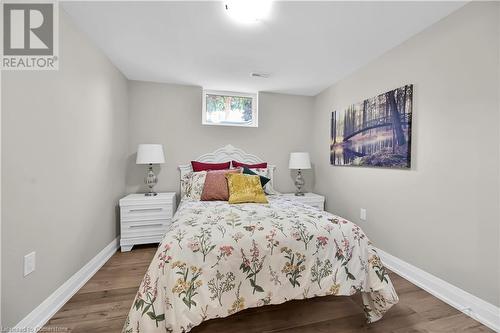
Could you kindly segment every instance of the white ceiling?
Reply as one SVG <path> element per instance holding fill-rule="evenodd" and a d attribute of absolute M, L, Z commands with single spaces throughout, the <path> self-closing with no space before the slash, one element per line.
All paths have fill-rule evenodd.
<path fill-rule="evenodd" d="M 251 92 L 268 91 L 307 95 L 314 95 L 462 6 L 464 2 L 292 2 L 274 1 L 270 15 L 266 20 L 252 24 L 239 24 L 230 18 L 224 10 L 222 2 L 138 2 L 64 2 L 63 7 L 79 26 L 129 79 L 195 85 L 210 89 Z M 270 73 L 270 78 L 250 78 L 250 72 Z"/>

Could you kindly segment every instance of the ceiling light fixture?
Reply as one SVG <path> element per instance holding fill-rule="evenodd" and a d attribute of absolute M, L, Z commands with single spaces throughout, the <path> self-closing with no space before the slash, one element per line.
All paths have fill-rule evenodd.
<path fill-rule="evenodd" d="M 235 20 L 242 23 L 254 23 L 262 20 L 268 17 L 270 11 L 271 5 L 271 0 L 232 0 L 224 2 L 225 9 L 229 16 Z"/>

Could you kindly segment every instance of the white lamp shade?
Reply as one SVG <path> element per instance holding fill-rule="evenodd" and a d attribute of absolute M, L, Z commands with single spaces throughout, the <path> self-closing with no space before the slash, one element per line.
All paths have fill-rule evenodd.
<path fill-rule="evenodd" d="M 311 169 L 311 165 L 310 160 L 309 153 L 305 152 L 293 152 L 291 153 L 290 154 L 289 165 L 289 169 Z"/>
<path fill-rule="evenodd" d="M 137 153 L 136 164 L 161 164 L 165 163 L 165 159 L 163 151 L 163 146 L 160 144 L 140 144 L 138 146 Z"/>

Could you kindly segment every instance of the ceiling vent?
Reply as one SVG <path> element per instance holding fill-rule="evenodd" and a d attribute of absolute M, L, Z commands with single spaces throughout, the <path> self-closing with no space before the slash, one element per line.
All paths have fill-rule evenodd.
<path fill-rule="evenodd" d="M 270 74 L 268 73 L 259 73 L 254 72 L 250 73 L 251 78 L 252 77 L 259 78 L 269 78 L 270 76 Z"/>

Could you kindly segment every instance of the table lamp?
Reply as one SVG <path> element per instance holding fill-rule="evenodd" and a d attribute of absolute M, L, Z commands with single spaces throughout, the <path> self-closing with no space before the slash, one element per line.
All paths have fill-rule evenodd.
<path fill-rule="evenodd" d="M 157 177 L 153 171 L 152 164 L 161 164 L 165 163 L 165 160 L 163 150 L 163 146 L 160 144 L 138 144 L 136 164 L 149 164 L 148 170 L 146 176 L 144 180 L 146 185 L 149 187 L 149 192 L 145 193 L 145 196 L 155 196 L 158 194 L 153 191 L 154 186 L 156 185 L 158 181 Z"/>
<path fill-rule="evenodd" d="M 311 165 L 310 160 L 309 153 L 305 152 L 292 152 L 290 154 L 289 165 L 289 169 L 297 170 L 297 175 L 295 181 L 295 185 L 297 189 L 295 193 L 296 196 L 304 196 L 304 193 L 302 191 L 302 187 L 304 186 L 305 182 L 301 171 L 305 169 L 311 169 Z"/>

